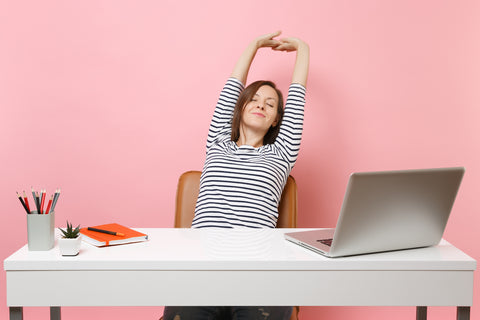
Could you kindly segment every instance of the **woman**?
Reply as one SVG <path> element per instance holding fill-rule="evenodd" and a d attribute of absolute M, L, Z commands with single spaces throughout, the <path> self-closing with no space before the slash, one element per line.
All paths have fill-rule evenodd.
<path fill-rule="evenodd" d="M 192 224 L 192 228 L 205 228 L 209 227 L 232 228 L 244 227 L 253 228 L 275 227 L 278 215 L 277 209 L 284 186 L 298 155 L 303 125 L 303 110 L 309 60 L 309 46 L 298 38 L 275 39 L 281 32 L 275 32 L 257 38 L 249 44 L 238 61 L 219 98 L 210 127 L 207 140 L 207 155 L 200 182 L 200 191 Z M 272 81 L 256 81 L 244 89 L 249 69 L 258 49 L 268 47 L 276 51 L 297 51 L 296 60 L 292 80 L 284 110 L 282 94 Z M 164 320 L 179 319 L 289 319 L 292 311 L 292 307 L 165 307 Z"/>

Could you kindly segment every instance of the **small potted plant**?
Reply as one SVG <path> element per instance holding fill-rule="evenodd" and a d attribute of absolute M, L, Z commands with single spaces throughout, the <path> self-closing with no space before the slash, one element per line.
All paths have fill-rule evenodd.
<path fill-rule="evenodd" d="M 74 256 L 78 254 L 80 249 L 81 242 L 80 229 L 80 224 L 75 228 L 73 228 L 72 224 L 67 221 L 67 226 L 66 230 L 59 228 L 63 235 L 59 240 L 59 247 L 61 255 L 66 256 Z"/>

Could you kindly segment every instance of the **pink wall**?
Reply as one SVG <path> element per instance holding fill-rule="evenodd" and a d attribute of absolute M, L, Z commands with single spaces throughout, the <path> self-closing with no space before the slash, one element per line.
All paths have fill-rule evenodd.
<path fill-rule="evenodd" d="M 254 36 L 279 29 L 309 41 L 311 48 L 311 63 L 302 151 L 293 173 L 299 185 L 299 226 L 304 227 L 334 226 L 341 203 L 348 174 L 353 171 L 453 166 L 465 166 L 467 171 L 444 237 L 476 259 L 480 258 L 478 200 L 480 185 L 479 119 L 480 91 L 480 43 L 478 39 L 480 4 L 476 1 L 306 1 L 244 1 L 241 7 L 229 1 L 28 1 L 0 1 L 0 199 L 4 221 L 0 226 L 0 257 L 2 261 L 26 242 L 25 217 L 14 192 L 44 187 L 50 192 L 61 186 L 62 194 L 57 209 L 57 226 L 64 226 L 67 219 L 84 226 L 115 221 L 131 226 L 171 227 L 173 222 L 174 197 L 177 178 L 182 171 L 201 168 L 204 160 L 204 146 L 209 120 L 220 89 L 244 46 Z M 302 308 L 303 319 L 333 318 L 338 319 L 387 318 L 396 319 L 414 316 L 415 308 Z M 270 78 L 286 91 L 293 66 L 293 54 L 264 51 L 255 60 L 249 79 Z M 64 319 L 101 318 L 131 319 L 134 312 L 144 319 L 156 319 L 162 308 L 64 308 Z M 7 318 L 4 271 L 0 278 L 0 318 Z M 430 311 L 435 319 L 453 319 L 455 308 L 437 308 Z M 26 308 L 26 318 L 47 317 L 47 308 Z M 480 318 L 478 294 L 472 310 L 472 319 Z"/>

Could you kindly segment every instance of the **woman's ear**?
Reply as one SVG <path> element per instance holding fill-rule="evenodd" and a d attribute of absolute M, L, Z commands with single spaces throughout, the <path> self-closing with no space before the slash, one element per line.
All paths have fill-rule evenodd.
<path fill-rule="evenodd" d="M 271 126 L 274 127 L 276 127 L 279 121 L 279 117 L 278 114 L 275 120 L 274 120 Z"/>

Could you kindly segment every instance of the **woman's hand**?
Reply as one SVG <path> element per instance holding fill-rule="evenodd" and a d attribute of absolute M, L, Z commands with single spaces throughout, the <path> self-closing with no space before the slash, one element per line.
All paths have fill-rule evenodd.
<path fill-rule="evenodd" d="M 281 34 L 280 30 L 276 32 L 271 33 L 257 37 L 249 44 L 242 54 L 237 62 L 231 75 L 231 77 L 236 78 L 244 84 L 246 83 L 247 76 L 252 62 L 256 54 L 258 49 L 266 47 L 271 47 L 273 50 L 281 44 L 280 40 L 273 39 Z"/>
<path fill-rule="evenodd" d="M 298 83 L 306 87 L 306 81 L 307 81 L 309 61 L 309 46 L 303 41 L 295 37 L 289 37 L 278 40 L 274 39 L 281 34 L 281 30 L 276 32 L 267 34 L 255 38 L 247 47 L 242 54 L 237 62 L 231 75 L 231 77 L 235 78 L 245 84 L 251 64 L 256 54 L 258 49 L 262 48 L 269 47 L 276 51 L 287 51 L 285 52 L 297 51 L 297 56 L 292 81 L 294 83 Z"/>
<path fill-rule="evenodd" d="M 263 48 L 266 47 L 270 47 L 275 50 L 276 48 L 282 44 L 280 40 L 274 39 L 274 38 L 280 35 L 282 31 L 278 31 L 276 32 L 267 34 L 257 37 L 253 42 L 255 45 L 257 49 Z"/>
<path fill-rule="evenodd" d="M 305 42 L 298 38 L 293 37 L 290 37 L 286 38 L 282 38 L 279 45 L 271 49 L 273 49 L 277 51 L 288 51 L 286 52 L 296 51 L 301 47 L 308 47 L 308 46 Z"/>

